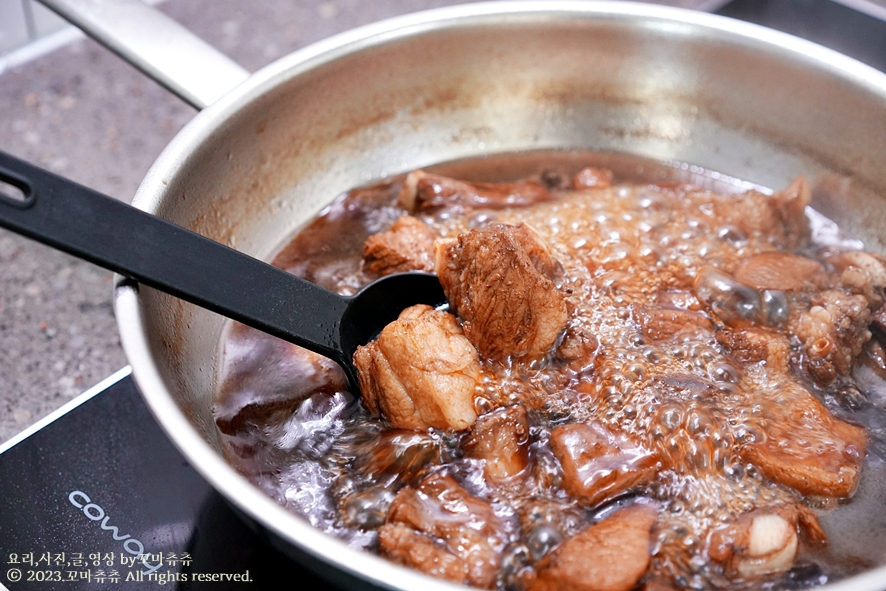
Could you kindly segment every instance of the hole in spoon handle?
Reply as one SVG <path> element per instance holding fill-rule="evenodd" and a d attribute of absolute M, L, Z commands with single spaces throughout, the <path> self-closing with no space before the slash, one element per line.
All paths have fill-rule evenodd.
<path fill-rule="evenodd" d="M 0 201 L 9 205 L 20 208 L 26 208 L 33 204 L 35 195 L 27 182 L 6 170 L 0 168 Z"/>

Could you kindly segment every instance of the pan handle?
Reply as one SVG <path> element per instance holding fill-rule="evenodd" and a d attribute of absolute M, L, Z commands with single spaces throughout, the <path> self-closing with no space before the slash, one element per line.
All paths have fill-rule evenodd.
<path fill-rule="evenodd" d="M 207 107 L 247 78 L 251 74 L 239 65 L 163 13 L 137 0 L 39 0 L 39 1 L 189 104 L 199 109 Z"/>

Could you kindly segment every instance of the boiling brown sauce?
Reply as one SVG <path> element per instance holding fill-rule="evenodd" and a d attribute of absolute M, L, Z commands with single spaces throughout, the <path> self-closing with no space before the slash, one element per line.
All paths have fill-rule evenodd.
<path fill-rule="evenodd" d="M 764 246 L 733 228 L 713 227 L 693 214 L 692 193 L 669 193 L 681 182 L 723 193 L 740 193 L 755 186 L 695 167 L 656 163 L 627 156 L 584 152 L 544 152 L 451 163 L 425 169 L 468 181 L 498 182 L 536 176 L 556 188 L 586 166 L 610 169 L 621 185 L 591 202 L 583 194 L 563 190 L 554 201 L 529 208 L 454 214 L 446 209 L 422 217 L 442 238 L 493 222 L 527 223 L 536 228 L 565 268 L 561 288 L 569 290 L 572 312 L 602 344 L 592 367 L 572 367 L 562 363 L 484 365 L 478 411 L 520 402 L 530 411 L 532 476 L 519 485 L 491 486 L 484 481 L 481 464 L 464 456 L 463 435 L 436 431 L 415 433 L 392 429 L 383 419 L 370 416 L 344 389 L 344 379 L 336 366 L 246 327 L 234 324 L 226 337 L 223 377 L 215 413 L 230 462 L 271 495 L 321 529 L 368 550 L 376 549 L 376 533 L 397 490 L 417 484 L 429 471 L 443 465 L 467 490 L 490 503 L 503 523 L 508 540 L 497 585 L 504 589 L 520 589 L 520 573 L 557 544 L 633 499 L 621 498 L 603 507 L 581 508 L 562 490 L 558 464 L 549 447 L 550 430 L 561 424 L 590 421 L 631 434 L 666 458 L 669 468 L 638 493 L 659 508 L 650 578 L 689 588 L 801 588 L 831 582 L 886 562 L 886 529 L 869 520 L 886 506 L 882 435 L 886 430 L 886 383 L 868 371 L 865 383 L 816 388 L 803 374 L 795 378 L 819 397 L 835 415 L 867 427 L 869 440 L 860 488 L 848 504 L 809 498 L 767 479 L 755 466 L 739 457 L 738 447 L 775 429 L 770 419 L 796 402 L 793 383 L 758 367 L 740 369 L 711 338 L 648 341 L 630 320 L 636 309 L 670 297 L 678 308 L 697 305 L 680 285 L 715 260 L 723 267 Z M 386 230 L 404 212 L 394 205 L 402 176 L 353 191 L 335 201 L 280 251 L 273 264 L 334 291 L 349 295 L 371 280 L 361 269 L 360 247 L 368 236 Z M 825 548 L 803 542 L 791 571 L 747 580 L 727 577 L 720 566 L 697 556 L 711 527 L 754 509 L 800 501 L 815 507 L 831 542 Z M 658 208 L 656 204 L 675 195 L 686 203 Z M 819 245 L 801 247 L 801 254 L 816 258 Z M 833 443 L 811 437 L 803 445 L 827 447 Z M 589 256 L 601 264 L 592 268 L 580 262 Z M 646 187 L 651 182 L 670 188 L 662 192 Z M 680 256 L 678 265 L 668 265 L 668 256 Z M 856 531 L 866 526 L 862 544 Z"/>

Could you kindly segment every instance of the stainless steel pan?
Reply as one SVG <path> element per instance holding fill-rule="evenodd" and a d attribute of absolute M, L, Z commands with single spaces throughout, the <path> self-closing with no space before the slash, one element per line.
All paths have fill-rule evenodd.
<path fill-rule="evenodd" d="M 886 250 L 886 75 L 821 47 L 766 29 L 700 13 L 621 2 L 503 2 L 465 5 L 397 18 L 337 36 L 290 55 L 249 76 L 205 47 L 171 53 L 177 68 L 185 56 L 201 54 L 196 69 L 212 75 L 166 74 L 168 66 L 152 58 L 157 38 L 172 44 L 180 35 L 140 15 L 144 8 L 113 2 L 110 23 L 98 36 L 202 111 L 169 145 L 146 176 L 133 204 L 265 260 L 338 193 L 371 180 L 442 161 L 497 153 L 554 148 L 624 152 L 658 160 L 684 162 L 769 187 L 780 187 L 801 173 L 815 184 L 814 205 L 878 251 Z M 211 413 L 224 319 L 157 292 L 120 282 L 116 292 L 116 309 L 124 346 L 140 389 L 165 430 L 198 470 L 279 546 L 339 581 L 401 589 L 445 589 L 451 586 L 349 548 L 284 510 L 234 471 L 223 461 Z M 91 0 L 43 1 L 88 29 L 101 28 L 106 4 Z M 879 567 L 831 589 L 886 589 L 886 567 Z M 146 49 L 127 46 L 134 37 L 116 35 L 135 13 L 138 30 L 151 30 Z"/>

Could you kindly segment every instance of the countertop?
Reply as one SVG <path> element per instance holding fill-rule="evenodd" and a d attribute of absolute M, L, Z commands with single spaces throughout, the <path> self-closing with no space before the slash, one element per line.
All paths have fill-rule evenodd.
<path fill-rule="evenodd" d="M 80 39 L 42 57 L 0 73 L 0 149 L 121 200 L 130 201 L 148 168 L 172 138 L 197 112 L 91 40 Z M 113 315 L 111 273 L 6 231 L 0 230 L 0 425 L 0 442 L 5 441 L 126 364 Z M 444 0 L 261 0 L 167 0 L 158 7 L 251 71 L 310 43 L 351 28 L 396 15 L 458 3 Z M 697 9 L 707 3 L 702 0 L 671 0 L 658 3 Z"/>

